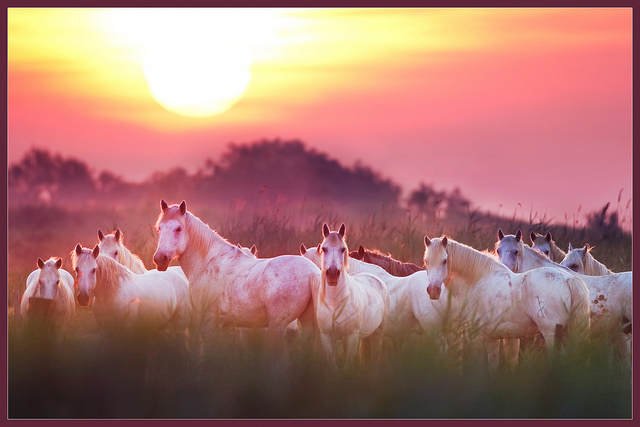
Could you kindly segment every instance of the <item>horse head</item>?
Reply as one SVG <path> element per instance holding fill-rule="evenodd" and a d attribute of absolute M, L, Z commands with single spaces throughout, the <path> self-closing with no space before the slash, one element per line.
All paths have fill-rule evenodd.
<path fill-rule="evenodd" d="M 108 256 L 118 262 L 120 258 L 119 258 L 122 248 L 123 235 L 119 228 L 115 232 L 107 235 L 105 235 L 99 228 L 98 233 L 99 245 L 101 254 Z"/>
<path fill-rule="evenodd" d="M 62 267 L 62 259 L 54 257 L 45 262 L 39 257 L 37 261 L 37 265 L 39 269 L 37 290 L 34 296 L 41 298 L 51 300 L 55 299 L 61 280 L 59 269 Z"/>
<path fill-rule="evenodd" d="M 449 275 L 448 266 L 448 255 L 447 248 L 448 240 L 447 236 L 431 239 L 426 235 L 424 239 L 425 245 L 425 252 L 424 256 L 425 268 L 428 274 L 429 283 L 427 288 L 427 292 L 432 300 L 436 300 L 440 298 L 442 284 L 446 281 Z"/>
<path fill-rule="evenodd" d="M 508 267 L 511 271 L 518 272 L 521 264 L 524 248 L 524 244 L 521 231 L 518 229 L 515 235 L 504 235 L 500 228 L 498 231 L 498 242 L 496 242 L 495 249 L 501 262 Z"/>
<path fill-rule="evenodd" d="M 187 215 L 186 202 L 184 201 L 179 205 L 175 205 L 168 206 L 164 199 L 161 202 L 161 212 L 156 225 L 159 236 L 157 249 L 154 255 L 153 260 L 159 271 L 166 271 L 171 261 L 174 257 L 179 256 L 186 250 L 188 241 L 188 236 L 186 232 L 186 221 Z"/>
<path fill-rule="evenodd" d="M 77 301 L 80 306 L 88 306 L 92 298 L 92 295 L 96 285 L 97 279 L 96 275 L 97 269 L 97 263 L 96 259 L 101 251 L 97 244 L 93 249 L 84 248 L 78 243 L 75 248 L 71 253 L 72 265 L 76 273 L 76 282 L 78 290 Z"/>
<path fill-rule="evenodd" d="M 341 225 L 338 232 L 329 230 L 328 224 L 324 223 L 323 228 L 323 235 L 324 239 L 320 246 L 319 251 L 321 258 L 321 262 L 323 274 L 326 278 L 328 286 L 337 286 L 342 272 L 348 269 L 348 248 L 344 237 L 346 229 L 344 224 Z"/>
<path fill-rule="evenodd" d="M 582 248 L 573 248 L 570 242 L 569 245 L 568 252 L 564 258 L 560 263 L 560 265 L 564 266 L 579 274 L 585 274 L 585 266 L 589 253 L 592 248 L 588 243 Z"/>
<path fill-rule="evenodd" d="M 536 233 L 532 231 L 530 237 L 532 244 L 531 248 L 540 252 L 546 256 L 550 258 L 551 254 L 551 248 L 552 236 L 550 232 L 547 232 L 544 236 L 540 234 Z"/>

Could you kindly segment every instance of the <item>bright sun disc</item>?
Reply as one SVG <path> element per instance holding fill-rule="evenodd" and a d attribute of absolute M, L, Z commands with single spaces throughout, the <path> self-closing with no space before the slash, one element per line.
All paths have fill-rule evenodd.
<path fill-rule="evenodd" d="M 202 117 L 220 114 L 230 109 L 243 95 L 249 84 L 251 77 L 250 69 L 251 63 L 249 57 L 238 50 L 218 46 L 175 44 L 165 44 L 160 47 L 153 48 L 148 51 L 144 61 L 144 72 L 152 95 L 165 109 L 186 116 Z"/>

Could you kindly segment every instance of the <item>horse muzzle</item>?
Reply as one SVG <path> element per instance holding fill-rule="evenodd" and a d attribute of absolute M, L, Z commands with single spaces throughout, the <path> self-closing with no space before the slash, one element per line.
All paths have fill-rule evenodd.
<path fill-rule="evenodd" d="M 427 288 L 427 292 L 431 300 L 438 300 L 440 296 L 441 292 L 441 286 L 437 286 L 429 284 Z"/>
<path fill-rule="evenodd" d="M 340 270 L 339 270 L 335 268 L 331 268 L 326 270 L 326 276 L 327 284 L 330 286 L 336 286 L 339 280 L 340 274 Z"/>
<path fill-rule="evenodd" d="M 171 260 L 170 259 L 167 255 L 163 254 L 156 253 L 153 258 L 153 260 L 156 266 L 158 271 L 166 271 L 169 265 Z"/>
<path fill-rule="evenodd" d="M 89 305 L 90 299 L 89 294 L 83 292 L 79 292 L 77 296 L 77 301 L 80 306 L 84 306 L 85 307 Z"/>

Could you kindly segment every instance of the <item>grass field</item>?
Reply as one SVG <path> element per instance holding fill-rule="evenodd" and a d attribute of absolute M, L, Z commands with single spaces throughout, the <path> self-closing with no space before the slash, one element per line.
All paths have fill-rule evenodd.
<path fill-rule="evenodd" d="M 70 272 L 69 253 L 77 242 L 90 248 L 97 244 L 97 229 L 108 233 L 119 227 L 124 234 L 124 243 L 151 268 L 157 238 L 153 227 L 160 206 L 143 204 L 133 208 L 94 209 L 90 214 L 61 209 L 9 208 L 8 335 L 8 418 L 632 418 L 632 385 L 631 366 L 618 360 L 609 346 L 597 338 L 588 343 L 567 343 L 566 352 L 548 356 L 535 349 L 522 351 L 520 364 L 514 370 L 504 369 L 492 376 L 487 371 L 482 353 L 441 351 L 440 330 L 417 337 L 396 356 L 386 347 L 381 372 L 376 376 L 353 370 L 332 374 L 326 372 L 322 354 L 314 352 L 306 340 L 291 341 L 291 358 L 287 364 L 274 357 L 258 336 L 247 350 L 222 335 L 198 365 L 168 341 L 158 343 L 159 354 L 151 370 L 147 362 L 148 350 L 145 339 L 106 339 L 101 336 L 90 308 L 77 307 L 76 316 L 63 349 L 37 343 L 17 333 L 12 302 L 14 289 L 23 292 L 26 277 L 35 267 L 37 257 L 60 256 Z M 591 254 L 617 272 L 631 270 L 631 236 L 625 233 L 610 237 L 597 230 L 473 217 L 437 221 L 417 215 L 390 213 L 383 209 L 362 213 L 300 205 L 290 209 L 271 207 L 253 211 L 216 210 L 193 202 L 188 208 L 231 242 L 249 246 L 256 244 L 261 258 L 297 252 L 301 242 L 310 247 L 321 242 L 321 225 L 326 221 L 334 230 L 344 221 L 350 246 L 376 247 L 402 260 L 422 264 L 424 234 L 434 237 L 445 234 L 481 250 L 494 248 L 498 226 L 508 235 L 520 227 L 526 237 L 530 231 L 551 232 L 561 248 L 588 242 L 596 247 Z"/>

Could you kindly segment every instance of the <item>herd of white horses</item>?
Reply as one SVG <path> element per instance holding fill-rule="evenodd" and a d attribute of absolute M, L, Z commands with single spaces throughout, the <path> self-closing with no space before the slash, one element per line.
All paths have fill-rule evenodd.
<path fill-rule="evenodd" d="M 259 328 L 277 348 L 286 347 L 286 332 L 293 329 L 298 337 L 307 336 L 322 349 L 331 370 L 359 363 L 376 369 L 379 365 L 385 336 L 396 349 L 407 344 L 409 337 L 416 332 L 438 332 L 454 310 L 463 325 L 478 324 L 491 370 L 498 368 L 500 348 L 511 362 L 517 361 L 521 340 L 542 335 L 547 351 L 552 351 L 567 337 L 588 341 L 596 329 L 609 335 L 619 357 L 630 358 L 632 307 L 632 272 L 614 273 L 593 258 L 589 246 L 561 251 L 549 235 L 531 234 L 532 247 L 524 243 L 520 230 L 514 235 L 504 235 L 500 229 L 494 252 L 480 251 L 445 236 L 431 239 L 425 236 L 424 265 L 402 275 L 366 259 L 364 247 L 349 255 L 344 224 L 335 232 L 324 223 L 321 242 L 313 248 L 300 244 L 300 254 L 258 259 L 255 247 L 245 248 L 227 241 L 187 209 L 185 202 L 169 206 L 163 199 L 157 223 L 158 241 L 153 261 L 158 269 L 147 270 L 141 260 L 124 246 L 121 230 L 105 235 L 98 230 L 98 242 L 92 249 L 79 244 L 70 252 L 75 278 L 63 268 L 61 258 L 37 259 L 38 268 L 29 275 L 20 308 L 24 322 L 44 321 L 56 341 L 61 342 L 74 315 L 75 305 L 89 306 L 104 333 L 141 332 L 151 334 L 168 332 L 188 342 L 190 350 L 202 353 L 220 332 Z M 45 315 L 37 311 L 41 301 L 47 301 Z M 175 259 L 180 266 L 169 266 Z"/>

